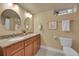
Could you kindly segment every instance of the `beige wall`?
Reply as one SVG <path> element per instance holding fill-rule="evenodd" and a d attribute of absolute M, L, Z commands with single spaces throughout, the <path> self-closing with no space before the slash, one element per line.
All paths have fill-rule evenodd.
<path fill-rule="evenodd" d="M 25 18 L 25 14 L 27 11 L 18 5 L 18 9 L 14 7 L 16 7 L 16 5 L 11 6 L 13 7 L 9 6 L 6 2 L 5 4 L 1 3 L 0 4 L 0 17 L 1 15 L 1 13 L 6 9 L 11 9 L 17 12 L 21 19 L 21 28 L 15 31 L 6 30 L 2 24 L 0 19 L 0 36 L 7 35 L 15 33 L 20 33 L 22 29 L 25 29 L 24 25 L 24 21 L 26 17 Z M 1 17 L 0 18 L 1 20 Z"/>
<path fill-rule="evenodd" d="M 52 13 L 54 12 L 50 10 L 51 11 L 43 12 L 42 12 L 38 14 L 34 15 L 34 32 L 38 32 L 42 34 L 41 35 L 42 41 L 41 39 L 42 45 L 55 48 L 61 48 L 60 45 L 59 41 L 54 39 L 54 36 L 60 37 L 64 36 L 67 37 L 71 37 L 73 40 L 73 46 L 72 46 L 75 50 L 79 52 L 79 45 L 78 47 L 79 41 L 79 12 L 67 15 L 61 16 L 56 16 Z M 61 20 L 64 19 L 72 20 L 71 23 L 71 28 L 70 32 L 62 32 L 61 29 Z M 57 21 L 57 29 L 55 30 L 49 30 L 48 27 L 48 22 L 53 20 Z M 42 31 L 39 30 L 38 27 L 40 23 L 41 25 L 42 23 L 43 27 Z"/>

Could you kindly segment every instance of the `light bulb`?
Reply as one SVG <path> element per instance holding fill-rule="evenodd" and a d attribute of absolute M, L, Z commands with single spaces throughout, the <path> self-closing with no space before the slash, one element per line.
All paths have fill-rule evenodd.
<path fill-rule="evenodd" d="M 9 6 L 12 6 L 12 3 L 8 3 Z"/>
<path fill-rule="evenodd" d="M 15 4 L 14 7 L 14 8 L 17 12 L 19 10 L 19 6 Z"/>
<path fill-rule="evenodd" d="M 32 18 L 32 14 L 28 13 L 24 14 L 26 15 L 26 17 Z"/>

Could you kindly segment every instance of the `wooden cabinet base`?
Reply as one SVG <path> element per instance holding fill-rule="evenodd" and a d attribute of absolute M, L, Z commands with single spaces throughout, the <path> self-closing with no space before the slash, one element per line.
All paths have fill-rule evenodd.
<path fill-rule="evenodd" d="M 36 54 L 40 47 L 40 35 L 36 35 L 36 36 L 29 38 L 23 41 L 18 42 L 4 48 L 1 48 L 0 46 L 0 55 L 3 56 L 31 56 Z"/>

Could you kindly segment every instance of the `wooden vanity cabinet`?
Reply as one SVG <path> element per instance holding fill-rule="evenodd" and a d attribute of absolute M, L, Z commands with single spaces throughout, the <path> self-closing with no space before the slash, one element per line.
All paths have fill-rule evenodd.
<path fill-rule="evenodd" d="M 36 35 L 36 36 L 31 37 L 19 42 L 13 44 L 9 46 L 2 48 L 0 46 L 0 55 L 7 56 L 31 56 L 36 54 L 40 47 L 40 35 Z"/>

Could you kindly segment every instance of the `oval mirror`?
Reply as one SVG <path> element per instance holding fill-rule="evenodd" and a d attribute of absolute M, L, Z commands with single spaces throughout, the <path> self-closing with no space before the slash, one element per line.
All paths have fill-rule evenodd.
<path fill-rule="evenodd" d="M 21 22 L 20 16 L 14 11 L 10 9 L 8 9 L 4 10 L 1 14 L 1 19 L 2 23 L 6 29 L 11 30 L 18 30 L 20 28 Z"/>
<path fill-rule="evenodd" d="M 28 32 L 32 32 L 33 30 L 33 23 L 32 18 L 29 18 L 29 17 L 25 19 L 24 22 L 25 28 L 27 33 Z"/>

